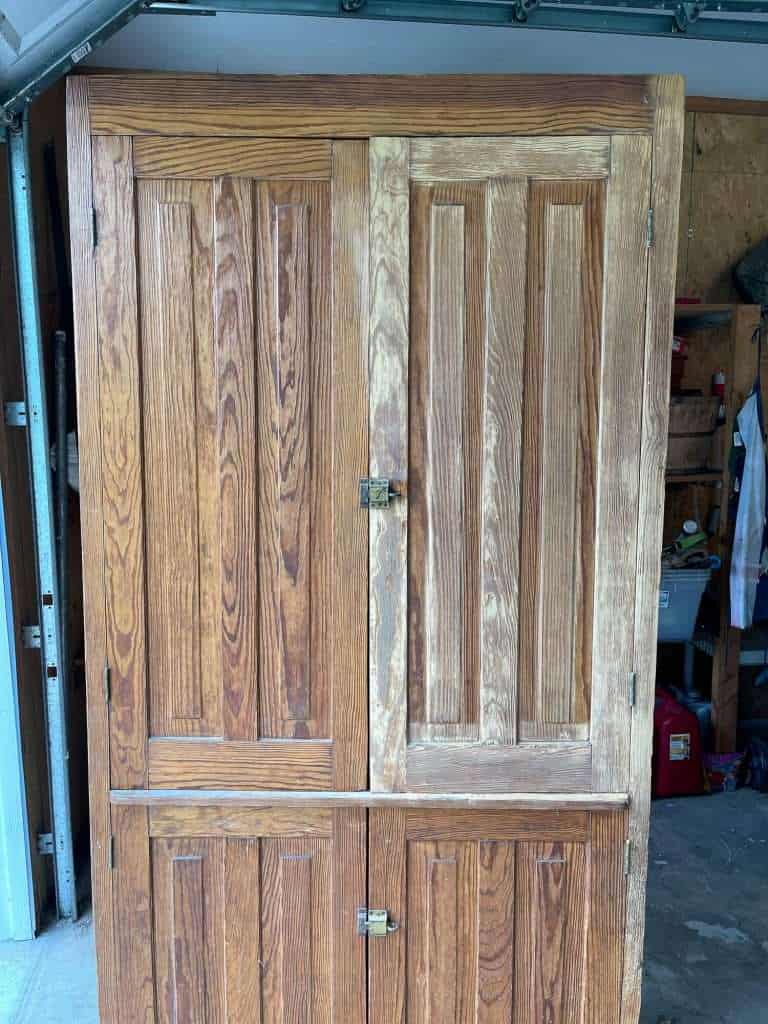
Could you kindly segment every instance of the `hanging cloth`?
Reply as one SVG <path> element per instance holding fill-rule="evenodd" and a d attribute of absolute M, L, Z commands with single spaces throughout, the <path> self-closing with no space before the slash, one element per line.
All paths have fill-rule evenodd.
<path fill-rule="evenodd" d="M 745 452 L 733 545 L 730 578 L 731 626 L 742 629 L 752 625 L 758 581 L 761 571 L 761 561 L 766 521 L 766 466 L 759 379 L 737 416 L 737 426 Z"/>

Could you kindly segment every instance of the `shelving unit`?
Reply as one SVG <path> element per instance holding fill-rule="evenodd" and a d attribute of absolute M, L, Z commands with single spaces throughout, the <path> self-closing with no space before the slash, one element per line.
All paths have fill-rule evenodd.
<path fill-rule="evenodd" d="M 716 751 L 729 751 L 735 748 L 738 714 L 738 681 L 741 632 L 730 627 L 729 577 L 730 573 L 732 535 L 728 512 L 731 484 L 729 461 L 734 417 L 752 388 L 757 370 L 757 351 L 752 339 L 760 319 L 760 307 L 755 305 L 722 305 L 677 304 L 675 310 L 675 332 L 684 335 L 690 344 L 691 350 L 684 380 L 686 388 L 699 389 L 706 395 L 710 392 L 712 375 L 721 368 L 726 376 L 725 406 L 726 421 L 715 434 L 712 457 L 720 462 L 716 468 L 696 472 L 667 474 L 667 503 L 669 507 L 672 488 L 707 487 L 705 503 L 711 508 L 719 505 L 720 513 L 718 528 L 712 544 L 722 564 L 719 574 L 719 631 L 714 645 L 711 688 L 713 726 Z M 708 313 L 713 320 L 723 317 L 725 322 L 697 326 L 695 322 Z"/>

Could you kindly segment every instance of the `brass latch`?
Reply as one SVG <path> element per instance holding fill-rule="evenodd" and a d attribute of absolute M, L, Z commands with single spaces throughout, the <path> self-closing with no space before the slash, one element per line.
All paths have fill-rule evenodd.
<path fill-rule="evenodd" d="M 387 478 L 362 478 L 359 485 L 360 507 L 366 509 L 385 509 L 389 507 L 391 499 L 399 497 L 399 493 L 392 485 L 391 481 Z"/>
<path fill-rule="evenodd" d="M 370 937 L 385 937 L 390 933 L 396 931 L 399 926 L 395 921 L 390 920 L 388 911 L 384 909 L 370 909 L 362 907 L 357 910 L 357 931 L 359 935 L 366 935 Z"/>

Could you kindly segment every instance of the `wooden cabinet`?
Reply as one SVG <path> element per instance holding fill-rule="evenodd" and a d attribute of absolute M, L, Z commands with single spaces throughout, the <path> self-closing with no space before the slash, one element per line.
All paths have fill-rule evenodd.
<path fill-rule="evenodd" d="M 102 1017 L 105 1021 L 468 1024 L 633 1024 L 639 1005 L 656 613 L 682 112 L 678 78 L 235 79 L 116 76 L 71 79 L 69 94 L 70 172 L 85 560 L 93 866 Z M 366 911 L 383 911 L 380 937 L 365 928 Z"/>

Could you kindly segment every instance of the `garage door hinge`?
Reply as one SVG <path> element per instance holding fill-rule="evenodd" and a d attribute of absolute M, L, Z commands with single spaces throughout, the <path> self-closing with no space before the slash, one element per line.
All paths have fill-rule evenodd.
<path fill-rule="evenodd" d="M 27 415 L 26 406 L 23 401 L 12 401 L 4 403 L 4 419 L 6 426 L 15 427 L 27 427 Z"/>
<path fill-rule="evenodd" d="M 651 248 L 654 243 L 655 234 L 654 217 L 654 209 L 649 207 L 647 217 L 647 231 L 646 240 L 647 248 Z"/>
<path fill-rule="evenodd" d="M 630 874 L 631 866 L 632 844 L 632 840 L 627 840 L 624 845 L 624 875 L 627 876 Z"/>
<path fill-rule="evenodd" d="M 637 673 L 633 671 L 629 673 L 628 680 L 628 700 L 630 707 L 634 707 L 636 703 L 637 693 Z"/>
<path fill-rule="evenodd" d="M 103 673 L 103 690 L 105 703 L 109 704 L 111 700 L 111 670 L 108 661 L 105 661 Z"/>
<path fill-rule="evenodd" d="M 92 245 L 95 250 L 98 244 L 98 226 L 97 213 L 95 207 L 92 207 Z"/>

